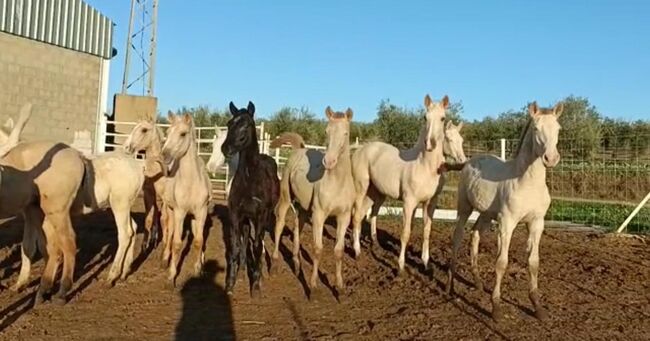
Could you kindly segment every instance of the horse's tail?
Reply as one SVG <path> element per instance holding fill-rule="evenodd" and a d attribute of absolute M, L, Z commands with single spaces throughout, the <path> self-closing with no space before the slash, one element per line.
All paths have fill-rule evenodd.
<path fill-rule="evenodd" d="M 449 163 L 445 162 L 440 167 L 442 172 L 451 171 L 461 171 L 464 167 L 466 163 L 467 162 L 459 163 Z"/>
<path fill-rule="evenodd" d="M 270 143 L 270 148 L 278 148 L 285 144 L 290 144 L 294 150 L 297 149 L 304 148 L 305 146 L 304 140 L 301 135 L 291 132 L 285 132 L 275 139 Z"/>

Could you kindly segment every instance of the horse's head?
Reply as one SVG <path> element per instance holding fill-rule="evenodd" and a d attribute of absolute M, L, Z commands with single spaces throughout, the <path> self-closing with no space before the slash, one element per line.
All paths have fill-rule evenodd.
<path fill-rule="evenodd" d="M 558 138 L 561 127 L 558 120 L 563 110 L 563 103 L 558 103 L 552 108 L 539 108 L 536 102 L 532 102 L 528 107 L 529 114 L 532 121 L 529 129 L 533 129 L 532 134 L 533 152 L 537 157 L 541 157 L 543 164 L 547 167 L 553 167 L 557 165 L 560 159 L 560 154 L 557 149 Z"/>
<path fill-rule="evenodd" d="M 466 161 L 466 157 L 464 153 L 463 146 L 464 140 L 460 133 L 463 126 L 462 122 L 456 126 L 451 120 L 446 123 L 444 135 L 445 135 L 443 145 L 443 151 L 444 155 L 450 157 L 457 163 L 462 163 Z"/>
<path fill-rule="evenodd" d="M 216 134 L 214 137 L 212 144 L 212 152 L 208 161 L 206 165 L 207 170 L 212 173 L 215 173 L 219 168 L 225 164 L 226 160 L 225 156 L 222 151 L 221 148 L 224 143 L 227 136 L 227 132 L 222 132 L 216 129 Z"/>
<path fill-rule="evenodd" d="M 444 136 L 444 131 L 445 111 L 449 104 L 448 96 L 444 96 L 441 101 L 437 102 L 433 101 L 428 94 L 424 98 L 426 129 L 426 134 L 425 145 L 426 151 L 431 151 L 436 148 L 438 143 L 441 142 Z"/>
<path fill-rule="evenodd" d="M 249 101 L 247 108 L 238 109 L 231 101 L 230 104 L 230 111 L 233 117 L 227 122 L 228 130 L 227 135 L 221 147 L 221 151 L 225 156 L 230 157 L 252 145 L 257 143 L 256 128 L 254 119 L 255 107 L 253 103 Z"/>
<path fill-rule="evenodd" d="M 187 154 L 191 147 L 195 145 L 195 135 L 194 122 L 192 116 L 188 113 L 180 115 L 176 115 L 170 111 L 168 114 L 168 118 L 170 125 L 167 131 L 167 137 L 162 148 L 162 156 L 165 163 L 169 165 L 174 161 L 177 161 Z"/>
<path fill-rule="evenodd" d="M 123 145 L 125 152 L 131 154 L 146 150 L 150 146 L 155 143 L 160 143 L 160 135 L 154 122 L 148 119 L 146 120 L 140 120 L 133 129 Z"/>
<path fill-rule="evenodd" d="M 353 113 L 352 109 L 348 108 L 345 113 L 341 112 L 335 112 L 328 106 L 325 112 L 328 119 L 328 122 L 326 130 L 327 138 L 327 148 L 323 160 L 323 164 L 327 170 L 333 169 L 336 166 L 338 159 L 344 151 L 346 146 L 349 146 L 349 139 L 350 123 L 353 117 Z"/>

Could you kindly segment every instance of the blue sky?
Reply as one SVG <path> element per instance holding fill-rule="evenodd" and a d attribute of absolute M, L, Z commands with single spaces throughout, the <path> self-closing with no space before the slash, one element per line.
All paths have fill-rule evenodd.
<path fill-rule="evenodd" d="M 454 102 L 463 101 L 466 119 L 475 119 L 522 107 L 531 99 L 547 106 L 570 94 L 587 97 L 604 115 L 627 119 L 650 119 L 650 1 L 579 0 L 557 1 L 343 1 L 161 1 L 159 10 L 157 67 L 155 93 L 159 100 L 159 112 L 184 106 L 206 105 L 225 109 L 230 99 L 240 106 L 252 99 L 261 115 L 267 115 L 284 106 L 307 107 L 320 116 L 328 104 L 336 109 L 348 107 L 355 109 L 355 119 L 366 121 L 374 119 L 379 101 L 387 97 L 395 104 L 413 107 L 420 106 L 426 92 L 439 99 L 447 93 Z M 111 63 L 110 96 L 121 88 L 130 0 L 86 0 L 116 23 L 114 44 L 119 54 Z"/>

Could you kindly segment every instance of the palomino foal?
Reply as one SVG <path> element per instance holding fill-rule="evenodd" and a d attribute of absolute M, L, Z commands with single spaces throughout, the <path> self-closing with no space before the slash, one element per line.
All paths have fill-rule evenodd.
<path fill-rule="evenodd" d="M 162 193 L 164 192 L 168 178 L 164 176 L 164 171 L 163 166 L 160 162 L 161 158 L 163 134 L 153 120 L 140 120 L 133 129 L 124 144 L 124 150 L 128 153 L 136 153 L 141 151 L 145 151 L 145 161 L 144 168 L 145 180 L 143 188 L 145 211 L 144 238 L 142 244 L 142 251 L 145 251 L 155 246 L 158 240 L 158 229 L 162 229 L 163 241 L 169 232 L 167 228 L 163 225 L 167 219 L 166 215 L 167 211 L 163 208 L 159 207 L 158 201 L 162 201 Z M 163 216 L 161 220 L 161 212 Z"/>
<path fill-rule="evenodd" d="M 166 166 L 170 167 L 162 196 L 168 219 L 163 223 L 167 232 L 164 243 L 163 262 L 167 262 L 171 252 L 171 260 L 169 264 L 169 279 L 172 285 L 175 284 L 183 242 L 182 237 L 184 219 L 188 214 L 192 214 L 191 229 L 193 237 L 192 248 L 196 255 L 193 272 L 196 276 L 201 273 L 204 261 L 205 244 L 204 239 L 204 226 L 208 212 L 208 206 L 211 196 L 211 184 L 202 159 L 198 155 L 193 117 L 186 113 L 180 116 L 175 115 L 169 111 L 168 118 L 171 125 L 167 132 L 167 138 L 161 151 L 163 160 Z"/>
<path fill-rule="evenodd" d="M 443 149 L 444 156 L 456 164 L 462 164 L 467 160 L 463 149 L 463 144 L 464 140 L 460 132 L 463 126 L 463 123 L 456 125 L 450 120 L 445 126 Z M 384 200 L 378 200 L 373 202 L 372 207 L 369 213 L 370 217 L 371 238 L 374 245 L 378 245 L 376 225 L 377 217 L 382 204 Z M 441 193 L 445 183 L 445 175 L 443 171 L 440 175 L 440 180 L 435 192 L 434 196 L 428 206 L 431 211 L 431 216 L 432 216 L 437 203 L 437 199 Z M 423 205 L 423 212 L 427 212 L 427 205 Z M 358 239 L 354 241 L 360 246 L 360 242 Z M 354 236 L 356 238 L 360 238 L 360 233 Z"/>
<path fill-rule="evenodd" d="M 221 148 L 222 153 L 227 156 L 239 155 L 239 162 L 232 183 L 231 191 L 228 196 L 228 204 L 231 225 L 227 251 L 227 262 L 226 291 L 230 296 L 235 285 L 239 268 L 243 266 L 245 260 L 249 279 L 251 296 L 256 297 L 261 294 L 260 283 L 262 268 L 263 240 L 266 230 L 270 228 L 273 223 L 273 210 L 278 202 L 279 192 L 279 181 L 277 175 L 277 166 L 273 158 L 267 155 L 260 154 L 256 131 L 256 125 L 253 117 L 255 110 L 254 104 L 250 101 L 247 108 L 239 109 L 230 101 L 230 111 L 233 117 L 228 123 L 228 134 Z"/>
<path fill-rule="evenodd" d="M 412 216 L 416 207 L 421 202 L 425 208 L 422 254 L 422 260 L 426 268 L 429 260 L 429 238 L 435 202 L 435 196 L 441 189 L 440 165 L 445 162 L 443 152 L 445 111 L 450 101 L 446 95 L 440 102 L 433 102 L 429 95 L 425 95 L 424 104 L 426 110 L 425 121 L 420 133 L 417 144 L 412 149 L 402 150 L 383 142 L 372 142 L 364 145 L 355 152 L 352 159 L 352 169 L 356 191 L 355 210 L 353 224 L 354 250 L 358 257 L 360 253 L 360 236 L 362 219 L 372 205 L 378 209 L 387 197 L 403 200 L 403 228 L 401 236 L 401 249 L 398 260 L 399 272 L 404 271 L 406 246 L 410 237 Z"/>
<path fill-rule="evenodd" d="M 458 202 L 457 206 L 458 218 L 453 237 L 453 246 L 449 269 L 448 292 L 452 294 L 456 267 L 456 258 L 463 237 L 465 224 L 473 209 L 479 211 L 480 215 L 473 228 L 471 248 L 471 266 L 477 288 L 482 288 L 482 283 L 479 277 L 477 260 L 480 232 L 488 228 L 493 219 L 498 221 L 499 229 L 497 237 L 498 253 L 496 264 L 496 279 L 492 297 L 492 315 L 495 320 L 500 320 L 503 315 L 501 308 L 501 284 L 508 262 L 508 251 L 513 231 L 519 222 L 527 223 L 529 233 L 528 242 L 528 258 L 530 286 L 529 297 L 535 309 L 536 316 L 541 320 L 547 316 L 546 310 L 541 306 L 538 287 L 539 245 L 544 226 L 544 217 L 551 201 L 546 181 L 546 168 L 556 166 L 560 159 L 557 145 L 560 126 L 558 119 L 563 109 L 563 104 L 559 103 L 553 109 L 541 108 L 534 102 L 527 107 L 530 117 L 520 140 L 519 147 L 514 160 L 506 161 L 490 155 L 472 157 L 465 165 L 461 172 L 458 193 Z"/>
<path fill-rule="evenodd" d="M 272 143 L 272 149 L 290 141 L 294 149 L 283 171 L 280 200 L 276 209 L 275 244 L 273 255 L 273 267 L 277 266 L 281 233 L 284 227 L 287 210 L 295 199 L 298 203 L 298 222 L 294 228 L 294 246 L 293 250 L 294 272 L 298 272 L 300 268 L 299 250 L 300 246 L 299 239 L 300 231 L 306 220 L 306 212 L 311 211 L 314 245 L 313 269 L 309 283 L 312 293 L 317 287 L 318 270 L 323 246 L 323 226 L 327 217 L 336 216 L 337 224 L 336 243 L 334 249 L 336 261 L 336 287 L 343 289 L 342 264 L 345 233 L 351 218 L 351 212 L 355 193 L 352 180 L 350 154 L 349 133 L 353 112 L 349 107 L 345 113 L 332 111 L 330 107 L 326 107 L 328 122 L 326 130 L 328 142 L 325 154 L 320 151 L 305 149 L 300 136 L 296 134 L 284 134 Z"/>

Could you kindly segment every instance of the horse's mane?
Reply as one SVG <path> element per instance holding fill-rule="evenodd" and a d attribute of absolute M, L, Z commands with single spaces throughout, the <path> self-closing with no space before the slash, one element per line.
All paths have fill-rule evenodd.
<path fill-rule="evenodd" d="M 525 125 L 525 126 L 520 135 L 519 141 L 515 155 L 516 156 L 520 154 L 523 145 L 528 134 L 529 129 L 532 122 L 532 118 L 529 117 Z"/>
<path fill-rule="evenodd" d="M 528 133 L 530 129 L 530 127 L 533 121 L 533 118 L 529 116 L 527 120 L 526 124 L 520 136 L 519 141 L 515 155 L 515 157 L 518 156 L 521 151 L 523 144 L 528 141 L 526 139 L 529 134 Z M 553 109 L 545 108 L 538 108 L 538 115 L 550 115 L 554 113 Z"/>

